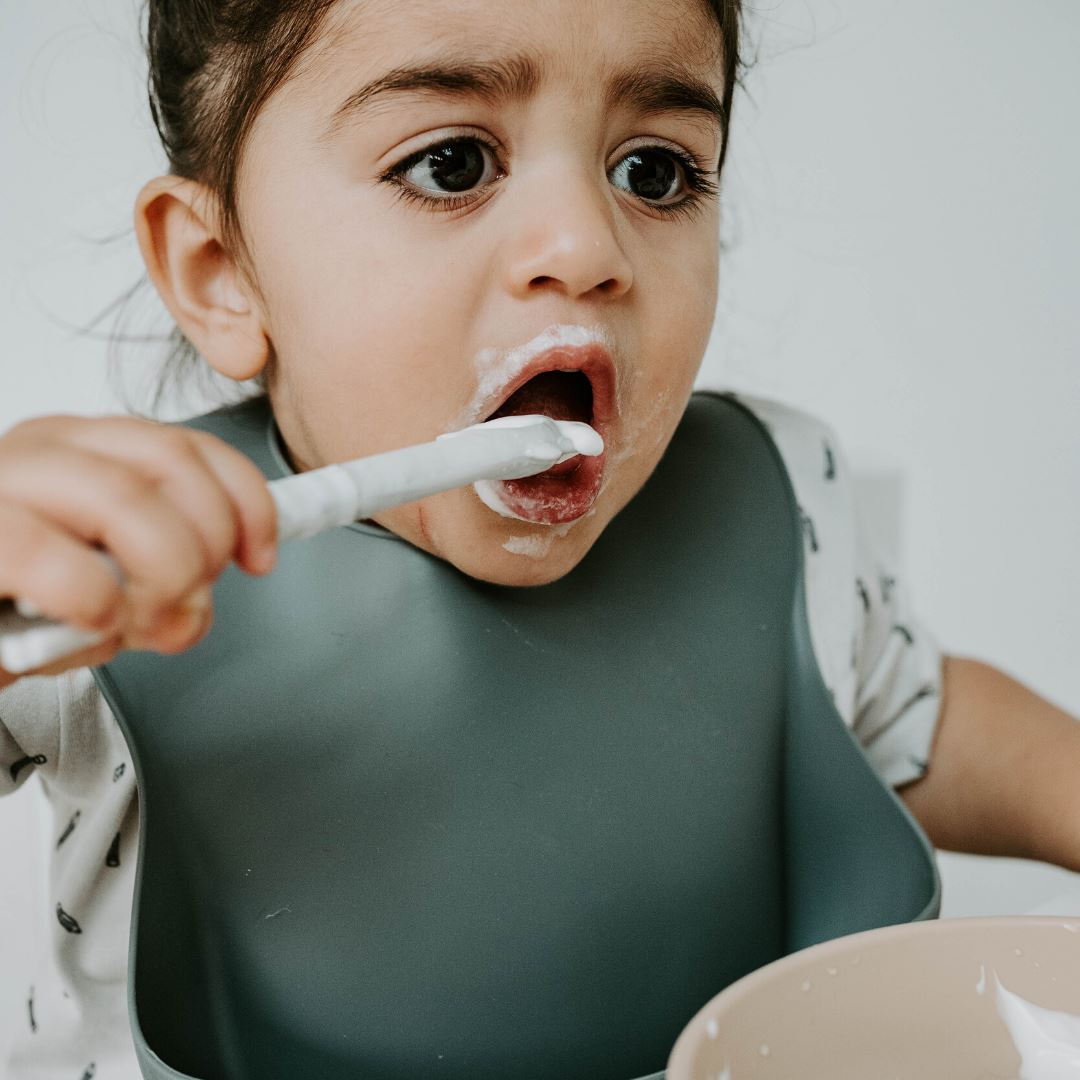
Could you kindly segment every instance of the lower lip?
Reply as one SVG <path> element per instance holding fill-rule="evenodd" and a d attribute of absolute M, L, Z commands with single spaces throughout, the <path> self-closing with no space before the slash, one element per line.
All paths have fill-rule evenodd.
<path fill-rule="evenodd" d="M 594 457 L 579 456 L 535 476 L 497 483 L 499 499 L 512 516 L 534 523 L 553 525 L 568 523 L 580 519 L 591 509 L 599 493 L 603 477 L 605 454 Z"/>

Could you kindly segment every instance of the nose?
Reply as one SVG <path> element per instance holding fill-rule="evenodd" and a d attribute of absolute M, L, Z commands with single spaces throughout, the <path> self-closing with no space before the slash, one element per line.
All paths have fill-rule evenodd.
<path fill-rule="evenodd" d="M 633 269 L 617 237 L 615 222 L 617 211 L 603 182 L 587 177 L 583 169 L 571 171 L 566 165 L 544 172 L 519 186 L 513 204 L 507 207 L 508 219 L 514 222 L 507 251 L 508 286 L 515 296 L 523 299 L 542 290 L 556 290 L 571 299 L 602 298 L 612 299 L 627 293 L 633 282 Z"/>

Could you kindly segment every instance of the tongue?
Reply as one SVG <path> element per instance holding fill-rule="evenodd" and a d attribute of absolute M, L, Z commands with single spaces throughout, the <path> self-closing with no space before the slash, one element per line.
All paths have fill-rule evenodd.
<path fill-rule="evenodd" d="M 546 372 L 532 378 L 512 395 L 492 414 L 492 418 L 515 415 L 542 414 L 554 419 L 590 422 L 592 418 L 591 387 L 587 378 L 579 373 L 557 372 Z"/>

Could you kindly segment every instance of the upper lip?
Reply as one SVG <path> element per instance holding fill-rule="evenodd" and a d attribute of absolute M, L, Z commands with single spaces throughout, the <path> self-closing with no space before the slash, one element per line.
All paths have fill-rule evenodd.
<path fill-rule="evenodd" d="M 606 347 L 597 341 L 582 345 L 556 345 L 535 356 L 511 381 L 492 393 L 480 406 L 479 415 L 481 419 L 486 419 L 520 388 L 537 375 L 550 371 L 580 371 L 588 378 L 592 386 L 593 400 L 592 426 L 602 433 L 611 419 L 615 405 L 616 372 L 614 363 Z"/>

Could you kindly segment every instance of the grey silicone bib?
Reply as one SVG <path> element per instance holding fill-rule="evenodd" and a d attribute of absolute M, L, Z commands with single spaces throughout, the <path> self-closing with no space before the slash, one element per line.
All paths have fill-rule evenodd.
<path fill-rule="evenodd" d="M 928 844 L 896 797 L 878 781 L 832 704 L 811 651 L 803 596 L 801 523 L 786 471 L 768 434 L 748 411 L 727 396 L 695 395 L 657 471 L 569 576 L 541 588 L 508 588 L 482 583 L 396 538 L 359 525 L 283 547 L 277 571 L 263 580 L 229 569 L 215 587 L 216 625 L 206 640 L 178 657 L 126 652 L 95 673 L 126 733 L 136 764 L 143 818 L 129 991 L 136 1042 L 146 1077 L 254 1080 L 631 1080 L 662 1070 L 678 1033 L 705 1001 L 738 977 L 796 948 L 851 931 L 936 915 L 939 885 Z M 284 473 L 265 399 L 190 421 L 244 449 L 271 479 Z"/>

